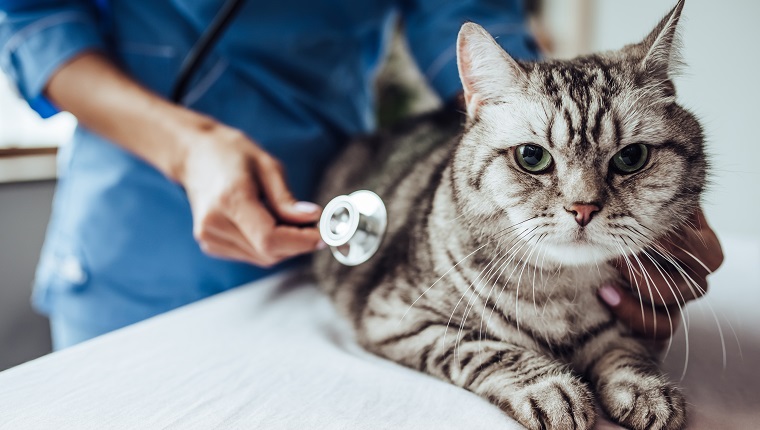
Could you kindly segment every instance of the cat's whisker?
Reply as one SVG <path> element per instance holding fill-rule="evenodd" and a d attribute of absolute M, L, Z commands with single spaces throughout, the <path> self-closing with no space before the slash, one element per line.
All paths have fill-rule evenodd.
<path fill-rule="evenodd" d="M 653 258 L 648 252 L 646 248 L 649 245 L 649 249 L 668 261 L 669 264 L 673 265 L 673 262 L 669 258 L 664 256 L 657 248 L 660 246 L 655 243 L 646 243 L 649 242 L 646 237 L 629 236 L 628 237 L 633 241 L 638 241 L 642 249 L 640 252 L 646 255 L 652 262 L 658 270 L 662 269 L 665 274 L 661 273 L 664 279 L 666 273 L 675 286 L 676 283 L 666 268 L 662 266 L 660 262 Z M 676 292 L 680 296 L 682 304 L 686 302 L 686 299 L 681 290 L 677 288 L 673 289 L 670 290 L 675 294 Z"/>
<path fill-rule="evenodd" d="M 543 307 L 541 315 L 545 319 L 545 315 L 548 304 L 552 303 L 552 296 L 555 292 L 557 288 L 557 283 L 547 292 L 546 300 Z M 546 280 L 548 281 L 554 278 L 559 276 L 563 265 L 561 260 L 554 271 L 550 273 L 550 277 Z M 548 246 L 544 256 L 544 259 L 548 251 Z"/>
<path fill-rule="evenodd" d="M 703 246 L 703 247 L 707 248 L 708 246 L 704 237 L 704 235 L 702 231 L 690 225 L 688 227 L 700 241 L 700 242 Z"/>
<path fill-rule="evenodd" d="M 681 261 L 671 252 L 663 247 L 655 243 L 650 249 L 657 252 L 660 256 L 668 262 L 670 266 L 671 266 L 679 272 L 683 272 L 682 277 L 686 276 L 688 279 L 684 279 L 692 295 L 698 297 L 705 294 L 706 292 L 685 270 L 681 265 Z"/>
<path fill-rule="evenodd" d="M 600 278 L 602 277 L 601 270 L 600 266 L 598 261 L 594 261 L 597 271 L 598 274 Z"/>
<path fill-rule="evenodd" d="M 670 290 L 675 295 L 676 293 L 681 296 L 681 300 L 685 302 L 684 296 L 676 286 L 676 282 L 663 266 L 662 266 L 652 257 L 650 253 L 645 250 L 642 252 L 654 265 Z M 684 330 L 686 346 L 686 353 L 688 357 L 689 345 L 689 328 L 684 315 L 685 313 L 682 303 L 677 301 L 676 304 L 679 310 L 680 316 L 684 326 Z M 669 354 L 673 342 L 674 328 L 671 315 L 668 307 L 664 306 L 670 326 L 670 335 L 666 349 L 665 356 Z M 688 360 L 686 360 L 681 379 L 685 376 L 686 369 L 688 364 Z M 661 300 L 664 301 L 661 293 L 656 289 Z"/>
<path fill-rule="evenodd" d="M 464 324 L 478 297 L 479 297 L 478 288 L 483 282 L 489 283 L 493 277 L 495 272 L 494 269 L 501 260 L 509 255 L 509 249 L 505 252 L 499 251 L 497 253 L 498 259 L 492 258 L 483 270 L 481 270 L 476 279 L 480 279 L 475 287 L 472 294 L 465 307 L 464 314 L 457 338 L 459 338 L 464 326 Z M 462 296 L 453 311 L 447 324 L 447 329 L 449 325 L 456 309 L 465 296 Z M 490 265 L 490 268 L 486 274 L 489 279 L 483 279 L 482 274 Z M 480 336 L 482 340 L 483 325 L 479 329 Z M 515 238 L 507 244 L 520 240 Z M 456 351 L 458 358 L 458 348 Z M 497 251 L 499 247 L 497 242 Z"/>
<path fill-rule="evenodd" d="M 546 255 L 548 251 L 550 244 L 546 239 L 549 235 L 545 235 L 544 239 L 541 243 L 542 248 L 536 255 L 536 264 L 534 268 L 534 283 L 535 281 L 535 271 L 537 270 L 540 275 L 540 287 L 544 294 L 544 303 L 550 299 L 550 294 L 547 294 L 547 287 L 546 282 L 544 278 L 544 267 Z M 543 320 L 544 318 L 546 308 L 545 304 L 540 315 Z M 537 315 L 539 315 L 538 309 L 535 307 L 537 306 L 534 299 L 534 310 Z M 539 263 L 539 258 L 542 260 Z M 543 250 L 543 256 L 541 253 Z"/>
<path fill-rule="evenodd" d="M 660 262 L 656 261 L 647 250 L 648 241 L 643 240 L 647 238 L 641 238 L 634 236 L 629 235 L 628 238 L 635 243 L 638 242 L 641 248 L 639 252 L 647 256 L 652 262 L 665 280 L 668 281 L 668 279 L 665 279 L 665 274 L 672 281 L 673 285 L 677 284 L 665 267 L 662 267 Z M 671 287 L 671 290 L 674 294 L 677 293 L 681 296 L 682 302 L 685 302 L 685 298 L 679 288 L 673 289 Z M 652 248 L 649 249 L 656 252 L 656 250 Z M 629 248 L 632 253 L 634 251 Z M 670 288 L 671 286 L 669 283 L 668 285 Z M 660 271 L 661 268 L 664 272 Z"/>
<path fill-rule="evenodd" d="M 399 324 L 402 322 L 408 313 L 421 298 L 441 280 L 453 270 L 460 264 L 474 254 L 486 246 L 488 244 L 484 244 L 479 247 L 466 256 L 461 259 L 443 274 L 437 280 L 421 293 L 419 297 L 415 299 L 402 316 L 398 323 Z"/>
<path fill-rule="evenodd" d="M 491 240 L 497 239 L 501 237 L 506 234 L 509 234 L 511 230 L 513 232 L 514 228 L 518 226 L 534 219 L 538 218 L 538 216 L 534 216 L 532 217 L 527 219 L 523 221 L 513 225 L 505 228 L 494 234 L 491 238 Z"/>
<path fill-rule="evenodd" d="M 642 275 L 647 288 L 648 296 L 650 297 L 654 297 L 653 292 L 653 286 L 655 286 L 654 290 L 656 291 L 656 285 L 636 253 L 634 252 L 626 242 L 624 237 L 622 237 L 625 244 L 631 254 L 641 270 Z M 656 306 L 652 300 L 651 304 L 652 316 L 656 315 Z M 656 333 L 657 329 L 657 319 L 653 317 L 653 329 Z"/>
<path fill-rule="evenodd" d="M 654 243 L 650 249 L 659 255 L 668 262 L 671 266 L 677 270 L 690 290 L 692 294 L 696 296 L 695 289 L 703 294 L 703 290 L 685 271 L 681 266 L 674 255 L 667 250 L 655 243 Z M 725 370 L 727 362 L 725 341 L 723 331 L 719 320 L 711 304 L 706 303 L 715 321 L 720 336 L 723 356 L 723 366 Z M 688 362 L 689 341 L 688 330 L 688 320 L 684 315 L 683 309 L 679 302 L 679 308 L 682 313 L 682 319 L 684 323 L 686 350 L 686 361 L 681 379 L 685 378 Z M 645 250 L 644 252 L 652 261 L 659 270 L 660 264 Z M 687 301 L 681 291 L 676 288 L 675 290 L 679 293 L 683 302 Z M 672 279 L 667 271 L 663 268 L 670 278 Z M 738 338 L 734 332 L 736 338 L 738 343 Z"/>
<path fill-rule="evenodd" d="M 494 273 L 489 277 L 488 282 L 490 282 L 496 272 L 500 272 L 496 276 L 492 285 L 484 302 L 483 311 L 481 314 L 480 330 L 481 334 L 483 330 L 483 314 L 485 313 L 487 305 L 492 293 L 496 283 L 507 266 L 509 262 L 515 254 L 512 251 L 519 243 L 520 245 L 521 233 L 507 244 L 513 244 L 508 251 L 504 255 L 504 260 L 498 267 Z M 531 231 L 527 231 L 526 235 L 529 234 L 538 227 L 534 227 Z"/>
<path fill-rule="evenodd" d="M 519 235 L 515 240 L 514 244 L 509 251 L 509 257 L 501 264 L 497 270 L 499 272 L 494 281 L 484 303 L 484 308 L 481 314 L 481 332 L 483 327 L 483 315 L 485 314 L 488 303 L 495 287 L 499 280 L 511 261 L 513 261 L 520 249 L 524 246 L 524 243 Z M 496 300 L 492 307 L 491 313 L 493 313 L 501 295 Z M 539 227 L 537 226 L 525 233 L 526 236 L 536 230 Z M 518 245 L 520 245 L 517 249 L 513 249 Z M 490 318 L 488 322 L 490 324 Z"/>
<path fill-rule="evenodd" d="M 529 246 L 530 244 L 530 252 L 527 257 L 523 259 L 523 263 L 519 273 L 517 282 L 515 306 L 515 311 L 517 326 L 519 332 L 519 291 L 522 277 L 524 270 L 527 266 L 533 253 L 536 249 L 539 242 L 532 244 L 528 241 Z M 535 306 L 535 288 L 533 288 L 533 296 L 534 308 Z"/>
<path fill-rule="evenodd" d="M 674 246 L 686 254 L 699 264 L 706 270 L 708 274 L 712 274 L 714 272 L 708 268 L 706 264 L 692 253 L 679 245 L 673 243 L 673 247 Z"/>
<path fill-rule="evenodd" d="M 515 260 L 519 251 L 524 248 L 527 242 L 522 240 L 518 242 L 520 246 L 512 252 L 508 260 L 505 261 L 500 268 L 499 274 L 494 281 L 485 304 L 487 306 L 493 290 L 506 269 L 508 268 L 510 263 Z M 486 328 L 490 325 L 491 318 L 501 298 L 503 292 L 503 288 L 491 306 L 491 310 L 489 314 L 489 317 L 486 321 Z M 481 328 L 483 321 L 483 316 L 485 313 L 485 306 L 484 311 L 481 315 Z M 538 228 L 536 225 L 528 234 L 530 234 Z M 515 266 L 510 273 L 510 278 L 516 268 Z"/>
<path fill-rule="evenodd" d="M 469 293 L 471 288 L 474 283 L 480 276 L 480 274 L 488 268 L 494 262 L 494 258 L 492 257 L 487 265 L 480 272 L 476 277 L 470 284 L 463 292 L 459 299 L 452 310 L 443 335 L 442 340 L 442 345 L 445 346 L 445 341 L 447 332 L 455 313 L 465 296 Z M 497 244 L 496 250 L 498 256 L 501 252 Z M 456 338 L 455 340 L 455 348 L 456 346 Z"/>
<path fill-rule="evenodd" d="M 543 233 L 537 240 L 536 246 L 539 248 L 539 252 L 536 255 L 536 262 L 534 265 L 533 277 L 532 282 L 533 303 L 534 307 L 534 311 L 537 315 L 538 312 L 535 296 L 535 284 L 538 267 L 539 263 L 538 264 L 538 259 L 540 256 L 540 252 L 542 244 L 542 240 L 546 237 L 547 233 Z"/>
<path fill-rule="evenodd" d="M 450 315 L 449 319 L 446 326 L 447 330 L 444 331 L 444 335 L 442 341 L 445 347 L 445 342 L 446 334 L 456 311 L 456 310 L 461 303 L 465 296 L 469 290 L 469 286 L 463 293 L 459 300 L 456 304 Z M 528 229 L 524 230 L 517 234 L 517 237 L 507 243 L 515 243 L 515 244 L 519 243 L 520 236 L 524 234 L 529 234 L 538 227 L 534 227 L 533 230 Z M 458 332 L 457 338 L 455 338 L 455 352 L 458 351 L 458 339 L 463 327 L 465 318 L 463 318 L 463 321 Z M 511 248 L 503 255 L 509 255 Z M 472 298 L 468 300 L 468 308 L 470 302 Z M 496 261 L 500 261 L 502 257 L 501 257 Z M 482 333 L 482 324 L 480 329 Z M 484 268 L 480 273 L 486 269 Z M 493 259 L 490 261 L 493 262 Z"/>
<path fill-rule="evenodd" d="M 639 231 L 639 230 L 632 226 L 625 226 L 627 230 L 635 235 L 629 237 L 633 240 L 637 240 L 645 253 L 648 246 L 649 249 L 657 254 L 671 265 L 675 263 L 670 257 L 667 257 L 660 251 L 669 252 L 663 248 L 656 242 Z M 685 318 L 684 325 L 688 331 L 689 321 L 689 317 L 688 313 L 682 312 Z M 683 303 L 687 302 L 686 301 L 685 297 L 680 289 L 676 288 L 676 290 L 681 297 Z M 663 267 L 663 268 L 673 282 L 675 285 L 676 283 L 672 277 L 667 269 Z M 693 295 L 694 291 L 687 282 L 687 286 Z"/>
<path fill-rule="evenodd" d="M 496 303 L 498 303 L 507 286 L 511 280 L 513 275 L 519 266 L 520 265 L 516 265 L 512 270 L 509 275 L 507 279 L 504 283 L 496 300 Z M 516 256 L 519 251 L 529 244 L 533 236 L 531 236 L 516 250 L 514 255 Z M 495 310 L 493 307 L 488 318 L 486 326 L 488 326 Z M 520 331 L 519 318 L 517 315 L 515 319 L 516 321 L 518 333 Z M 519 300 L 519 284 L 516 289 L 515 300 Z M 524 251 L 520 258 L 521 260 L 531 248 L 529 248 Z"/>
<path fill-rule="evenodd" d="M 448 224 L 456 221 L 464 217 L 467 213 L 468 212 L 464 211 L 462 213 L 454 218 L 443 222 L 442 224 Z"/>
<path fill-rule="evenodd" d="M 549 244 L 548 242 L 544 244 L 544 251 L 540 265 L 540 267 L 544 268 L 545 266 L 545 262 L 546 256 L 549 250 Z M 544 270 L 540 271 L 541 278 L 542 288 L 546 290 L 546 282 L 544 278 Z"/>
<path fill-rule="evenodd" d="M 641 290 L 639 286 L 638 281 L 634 274 L 636 271 L 632 263 L 622 247 L 619 243 L 616 243 L 619 249 L 620 254 L 624 259 L 627 268 L 629 273 L 629 278 L 634 280 L 634 287 L 636 288 L 637 296 L 639 300 L 640 307 L 642 320 L 646 319 L 645 318 L 645 313 Z M 619 235 L 615 236 L 623 240 L 623 237 Z"/>
<path fill-rule="evenodd" d="M 457 303 L 451 314 L 448 322 L 447 323 L 447 329 L 449 327 L 457 308 L 464 298 L 467 293 L 470 293 L 470 297 L 467 300 L 459 328 L 457 332 L 457 336 L 455 338 L 455 345 L 454 350 L 457 361 L 459 358 L 459 347 L 460 345 L 464 327 L 472 305 L 473 305 L 479 296 L 476 288 L 472 287 L 474 280 Z M 477 280 L 480 276 L 485 269 L 478 274 Z M 481 278 L 478 285 L 482 282 Z M 480 330 L 482 336 L 482 327 Z M 494 262 L 493 258 L 490 262 Z M 495 267 L 489 263 L 490 266 Z M 445 334 L 444 336 L 444 343 L 445 341 Z"/>
<path fill-rule="evenodd" d="M 489 240 L 492 241 L 498 239 L 499 239 L 507 235 L 514 233 L 515 229 L 503 229 L 505 230 L 501 230 L 498 234 L 491 236 Z"/>
<path fill-rule="evenodd" d="M 684 324 L 685 336 L 685 360 L 681 380 L 684 379 L 688 366 L 689 358 L 689 347 L 688 324 L 685 318 L 683 309 L 680 303 L 677 303 L 682 320 Z M 650 280 L 653 285 L 654 280 L 645 268 L 632 249 L 626 243 L 626 246 L 636 260 L 641 269 L 651 297 L 652 290 L 650 286 Z M 674 334 L 674 328 L 670 311 L 667 307 L 664 307 L 667 317 L 669 325 L 669 331 L 671 335 L 668 340 L 668 344 L 666 349 L 665 356 L 667 356 L 672 346 L 672 337 Z M 656 268 L 660 273 L 671 291 L 673 292 L 677 291 L 665 277 L 656 261 L 644 250 L 645 255 L 654 263 Z M 642 321 L 645 317 L 644 312 L 644 306 L 637 278 L 632 277 L 636 283 L 636 287 L 639 292 L 638 296 L 642 313 Z M 657 320 L 654 316 L 656 312 L 654 302 L 652 301 L 653 322 L 654 324 L 653 330 L 657 331 Z M 663 303 L 664 301 L 663 296 L 657 288 L 655 290 Z M 626 256 L 625 258 L 630 270 L 631 266 L 630 260 Z M 620 238 L 625 242 L 624 236 Z M 631 236 L 629 239 L 634 240 Z"/>
<path fill-rule="evenodd" d="M 638 225 L 650 232 L 653 236 L 654 237 L 658 236 L 659 234 L 644 224 L 640 222 L 638 222 Z"/>
<path fill-rule="evenodd" d="M 492 266 L 486 274 L 487 279 L 481 279 L 481 281 L 484 281 L 487 285 L 493 277 L 495 272 L 499 270 L 498 269 L 497 264 L 500 268 L 500 262 L 509 255 L 509 250 L 506 250 L 506 253 L 501 251 L 497 252 L 498 259 L 495 263 L 493 258 L 488 264 Z M 481 324 L 479 328 L 479 339 L 482 340 L 483 327 L 482 324 L 482 312 L 481 314 Z M 507 243 L 510 244 L 517 239 L 512 239 L 514 240 Z M 479 348 L 482 353 L 482 346 L 479 346 Z M 496 247 L 499 248 L 500 240 Z M 484 306 L 485 308 L 485 301 Z"/>
<path fill-rule="evenodd" d="M 660 251 L 656 251 L 676 269 L 694 296 L 698 296 L 694 291 L 698 291 L 702 294 L 706 293 L 691 276 L 679 265 L 674 256 L 664 249 Z M 706 304 L 716 323 L 722 347 L 723 368 L 725 369 L 727 365 L 727 353 L 724 334 L 718 317 L 714 309 L 710 303 L 705 301 L 701 301 L 697 302 Z"/>
<path fill-rule="evenodd" d="M 474 306 L 474 302 L 477 296 L 473 296 L 472 299 L 472 305 L 469 300 L 460 325 L 459 332 L 461 334 L 463 330 L 467 320 L 470 312 Z M 524 242 L 529 244 L 531 239 L 536 235 L 534 235 L 530 237 Z M 529 234 L 536 230 L 539 227 L 537 226 L 530 230 Z M 482 313 L 481 316 L 481 325 L 480 332 L 482 333 L 483 328 L 482 323 Z M 484 306 L 487 306 L 487 301 L 484 301 Z M 458 338 L 460 337 L 458 333 Z M 498 281 L 498 278 L 495 280 Z M 490 291 L 489 294 L 490 297 Z M 490 277 L 489 280 L 490 282 Z"/>
<path fill-rule="evenodd" d="M 649 249 L 662 259 L 666 263 L 670 266 L 672 270 L 679 271 L 680 267 L 675 267 L 678 266 L 676 259 L 672 257 L 668 251 L 657 244 L 653 243 Z M 678 273 L 680 277 L 684 280 L 685 285 L 688 289 L 692 296 L 697 296 L 695 289 L 680 273 Z M 681 297 L 684 303 L 687 301 L 685 296 L 681 290 L 677 290 L 681 293 Z M 686 325 L 688 326 L 690 322 L 690 318 L 687 312 Z M 700 286 L 696 285 L 697 291 L 701 290 Z M 670 271 L 665 270 L 669 273 Z"/>

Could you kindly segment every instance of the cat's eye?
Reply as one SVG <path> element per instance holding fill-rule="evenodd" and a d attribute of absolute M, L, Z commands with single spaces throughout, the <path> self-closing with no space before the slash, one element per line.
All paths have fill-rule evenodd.
<path fill-rule="evenodd" d="M 552 158 L 548 151 L 539 146 L 530 144 L 524 144 L 519 146 L 515 150 L 515 158 L 518 164 L 525 170 L 531 173 L 540 173 L 548 170 L 552 163 Z"/>
<path fill-rule="evenodd" d="M 649 157 L 649 151 L 647 146 L 641 143 L 637 143 L 625 147 L 613 156 L 612 163 L 614 169 L 623 174 L 632 174 L 642 169 L 647 162 Z"/>

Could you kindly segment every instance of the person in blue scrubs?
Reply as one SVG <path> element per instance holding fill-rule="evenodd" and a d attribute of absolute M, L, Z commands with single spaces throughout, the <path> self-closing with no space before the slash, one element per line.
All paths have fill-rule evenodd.
<path fill-rule="evenodd" d="M 60 349 L 287 268 L 289 259 L 324 246 L 315 227 L 321 209 L 309 201 L 325 167 L 350 137 L 374 130 L 373 79 L 397 16 L 402 18 L 411 52 L 432 87 L 444 101 L 462 92 L 456 68 L 455 43 L 460 24 L 469 20 L 483 25 L 509 53 L 520 59 L 536 59 L 536 47 L 527 29 L 521 0 L 307 0 L 247 1 L 201 67 L 179 105 L 167 100 L 183 59 L 217 12 L 221 2 L 209 0 L 138 1 L 123 0 L 0 0 L 0 65 L 30 105 L 44 117 L 63 109 L 72 112 L 80 121 L 72 140 L 59 150 L 59 180 L 47 236 L 36 275 L 33 301 L 38 310 L 50 316 L 54 348 Z M 634 320 L 638 315 L 638 299 L 608 289 L 599 296 Z"/>
<path fill-rule="evenodd" d="M 516 58 L 533 59 L 537 53 L 526 28 L 522 6 L 519 0 L 395 1 L 307 0 L 247 1 L 201 67 L 180 105 L 166 101 L 183 59 L 216 14 L 221 2 L 209 0 L 139 1 L 29 0 L 0 2 L 0 63 L 27 102 L 44 117 L 61 109 L 73 112 L 80 122 L 71 141 L 59 150 L 59 179 L 51 219 L 36 276 L 33 300 L 36 308 L 49 316 L 56 350 L 245 283 L 286 267 L 280 262 L 323 246 L 313 225 L 321 210 L 309 201 L 327 163 L 351 136 L 373 130 L 373 80 L 396 17 L 403 17 L 411 50 L 432 86 L 444 100 L 462 91 L 456 70 L 454 46 L 459 26 L 468 19 L 483 24 Z"/>

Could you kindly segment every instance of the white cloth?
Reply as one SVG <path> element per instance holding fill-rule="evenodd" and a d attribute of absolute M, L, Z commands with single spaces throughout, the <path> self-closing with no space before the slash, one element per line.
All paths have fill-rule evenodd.
<path fill-rule="evenodd" d="M 472 428 L 519 429 L 516 423 L 487 402 L 462 389 L 365 353 L 356 345 L 346 323 L 336 315 L 329 301 L 312 285 L 292 273 L 270 278 L 214 297 L 0 373 L 0 429 L 252 429 L 467 429 Z M 725 240 L 727 263 L 714 277 L 710 295 L 690 306 L 689 336 L 690 340 L 689 365 L 682 384 L 690 403 L 690 429 L 760 429 L 760 266 L 760 244 L 741 240 Z M 677 380 L 683 371 L 685 352 L 683 331 L 675 339 L 665 366 Z M 728 361 L 724 370 L 721 343 L 709 306 L 713 307 L 724 333 Z M 604 421 L 597 428 L 616 428 Z M 742 345 L 743 359 L 739 356 L 738 344 Z"/>

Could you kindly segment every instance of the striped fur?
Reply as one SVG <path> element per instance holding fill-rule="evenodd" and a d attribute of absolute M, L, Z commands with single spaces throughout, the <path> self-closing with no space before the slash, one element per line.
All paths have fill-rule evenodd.
<path fill-rule="evenodd" d="M 358 189 L 371 189 L 380 195 L 388 206 L 389 225 L 382 247 L 370 261 L 357 267 L 341 266 L 326 252 L 316 256 L 314 268 L 321 285 L 352 323 L 363 346 L 376 354 L 435 376 L 483 396 L 530 429 L 588 429 L 595 423 L 594 398 L 612 420 L 634 429 L 681 429 L 685 424 L 685 399 L 658 369 L 655 355 L 596 299 L 595 289 L 619 276 L 608 260 L 641 252 L 657 238 L 677 227 L 698 205 L 707 170 L 701 128 L 693 116 L 675 103 L 670 73 L 675 28 L 682 6 L 681 2 L 644 41 L 618 51 L 563 61 L 516 63 L 480 27 L 467 23 L 460 33 L 459 56 L 468 108 L 466 117 L 450 108 L 416 119 L 398 129 L 352 144 L 330 171 L 323 188 L 323 200 Z M 610 170 L 610 157 L 624 146 L 641 141 L 651 146 L 651 158 L 646 168 L 634 175 L 617 175 Z M 553 154 L 554 168 L 546 174 L 535 175 L 522 171 L 514 160 L 514 147 L 524 143 L 538 144 Z M 580 228 L 563 207 L 575 202 L 594 202 L 603 208 L 586 228 Z"/>

